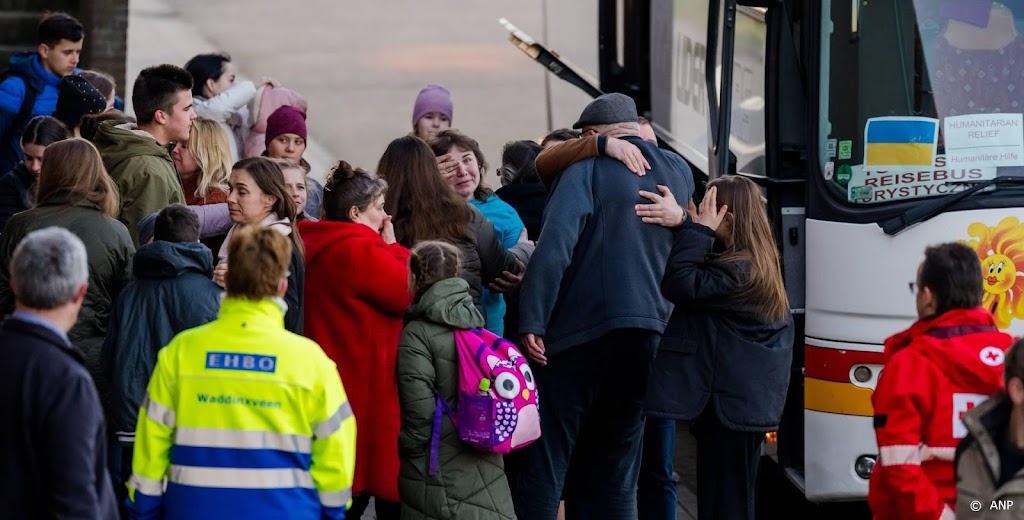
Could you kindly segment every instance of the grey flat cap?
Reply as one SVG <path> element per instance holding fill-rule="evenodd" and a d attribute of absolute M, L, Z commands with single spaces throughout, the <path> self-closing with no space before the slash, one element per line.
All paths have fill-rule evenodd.
<path fill-rule="evenodd" d="M 625 94 L 617 93 L 600 95 L 586 106 L 577 122 L 573 126 L 576 130 L 587 126 L 638 121 L 638 114 L 634 100 Z"/>

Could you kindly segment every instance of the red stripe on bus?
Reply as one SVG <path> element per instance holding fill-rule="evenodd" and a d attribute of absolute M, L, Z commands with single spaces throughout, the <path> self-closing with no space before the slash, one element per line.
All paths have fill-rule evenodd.
<path fill-rule="evenodd" d="M 850 370 L 854 365 L 863 364 L 883 364 L 884 354 L 880 352 L 871 352 L 852 350 L 844 350 L 806 345 L 804 353 L 805 367 L 804 375 L 807 377 L 836 382 L 850 382 Z"/>

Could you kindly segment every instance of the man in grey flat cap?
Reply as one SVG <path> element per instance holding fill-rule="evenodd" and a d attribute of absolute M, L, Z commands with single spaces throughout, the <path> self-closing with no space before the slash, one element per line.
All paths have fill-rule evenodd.
<path fill-rule="evenodd" d="M 660 285 L 674 237 L 670 225 L 680 225 L 684 217 L 678 205 L 671 204 L 677 213 L 659 217 L 661 225 L 651 225 L 638 218 L 636 206 L 650 202 L 641 193 L 671 193 L 686 205 L 695 190 L 691 171 L 682 158 L 640 138 L 636 103 L 624 94 L 606 94 L 589 103 L 574 127 L 598 136 L 600 150 L 610 135 L 622 138 L 640 149 L 651 168 L 644 177 L 633 174 L 621 161 L 606 157 L 592 157 L 572 164 L 554 180 L 543 218 L 542 231 L 521 288 L 520 329 L 542 399 L 540 409 L 543 434 L 539 440 L 524 450 L 521 470 L 512 473 L 513 497 L 518 518 L 555 520 L 571 458 L 573 478 L 571 489 L 564 489 L 567 518 L 633 519 L 636 515 L 636 491 L 643 424 L 641 414 L 655 352 L 672 307 L 660 294 Z"/>

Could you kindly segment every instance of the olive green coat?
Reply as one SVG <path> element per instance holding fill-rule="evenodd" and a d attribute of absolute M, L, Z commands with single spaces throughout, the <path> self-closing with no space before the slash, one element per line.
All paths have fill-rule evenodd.
<path fill-rule="evenodd" d="M 175 203 L 184 204 L 185 200 L 180 181 L 170 154 L 173 144 L 163 146 L 147 133 L 130 123 L 118 125 L 113 120 L 101 124 L 93 141 L 101 155 L 107 171 L 118 187 L 122 211 L 118 218 L 127 228 L 136 247 L 139 247 L 138 222 L 145 217 Z"/>
<path fill-rule="evenodd" d="M 407 311 L 410 321 L 403 331 L 398 348 L 397 369 L 402 422 L 399 438 L 400 469 L 399 484 L 403 520 L 442 519 L 475 520 L 515 519 L 514 509 L 501 455 L 479 451 L 463 443 L 449 418 L 443 418 L 439 452 L 439 473 L 433 477 L 428 475 L 431 438 L 436 407 L 435 388 L 439 391 L 452 409 L 456 409 L 459 380 L 458 357 L 453 330 L 484 327 L 484 319 L 473 303 L 467 282 L 457 277 L 437 282 Z"/>
<path fill-rule="evenodd" d="M 113 305 L 121 291 L 132 278 L 132 261 L 135 249 L 125 226 L 116 220 L 103 214 L 95 204 L 82 200 L 73 200 L 65 195 L 57 195 L 39 203 L 36 207 L 14 215 L 7 223 L 0 237 L 0 317 L 14 311 L 15 298 L 10 288 L 10 262 L 16 247 L 25 236 L 33 231 L 52 226 L 65 228 L 81 239 L 87 252 L 89 273 L 88 286 L 78 318 L 68 335 L 74 347 L 83 355 L 86 367 L 94 379 L 106 406 L 109 377 L 102 368 L 101 353 Z"/>

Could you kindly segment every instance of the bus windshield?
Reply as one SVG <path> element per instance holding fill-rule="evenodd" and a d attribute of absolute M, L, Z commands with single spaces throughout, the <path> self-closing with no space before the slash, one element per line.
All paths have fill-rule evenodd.
<path fill-rule="evenodd" d="M 819 154 L 821 170 L 831 195 L 850 205 L 873 205 L 944 195 L 967 189 L 970 184 L 1003 175 L 1024 175 L 1024 0 L 892 0 L 882 1 L 835 0 L 823 3 L 823 27 L 832 26 L 832 32 L 823 31 Z"/>

